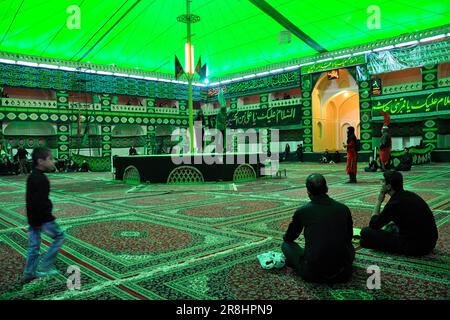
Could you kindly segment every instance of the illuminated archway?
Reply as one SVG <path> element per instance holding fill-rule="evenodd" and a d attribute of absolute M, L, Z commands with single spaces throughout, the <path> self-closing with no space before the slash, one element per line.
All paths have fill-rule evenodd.
<path fill-rule="evenodd" d="M 355 126 L 356 134 L 359 138 L 360 117 L 358 87 L 356 82 L 350 74 L 345 69 L 339 69 L 339 79 L 329 80 L 325 72 L 321 77 L 316 84 L 312 93 L 312 111 L 313 133 L 313 152 L 321 152 L 325 150 L 343 150 L 342 142 L 346 142 L 346 131 L 348 126 Z"/>

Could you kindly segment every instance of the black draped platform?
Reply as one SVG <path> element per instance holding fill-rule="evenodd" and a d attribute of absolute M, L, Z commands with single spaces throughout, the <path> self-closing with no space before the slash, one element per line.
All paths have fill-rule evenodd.
<path fill-rule="evenodd" d="M 172 155 L 125 156 L 117 156 L 113 157 L 113 164 L 116 180 L 133 180 L 137 182 L 164 183 L 183 183 L 194 182 L 217 181 L 239 181 L 261 177 L 261 161 L 258 154 L 228 154 L 219 156 L 223 163 L 208 164 L 203 155 L 185 156 L 185 163 L 173 159 Z"/>

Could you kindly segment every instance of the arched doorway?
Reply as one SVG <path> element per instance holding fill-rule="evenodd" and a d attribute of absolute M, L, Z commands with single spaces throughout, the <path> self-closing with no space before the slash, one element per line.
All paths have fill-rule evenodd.
<path fill-rule="evenodd" d="M 317 82 L 312 93 L 312 111 L 313 133 L 313 152 L 322 152 L 325 150 L 344 150 L 342 143 L 346 141 L 346 131 L 349 126 L 354 126 L 356 130 L 356 134 L 359 138 L 360 115 L 358 87 L 356 82 L 346 69 L 339 69 L 339 79 L 329 80 L 326 72 L 321 76 Z"/>
<path fill-rule="evenodd" d="M 141 155 L 145 154 L 146 136 L 146 132 L 143 126 L 135 124 L 119 124 L 112 127 L 112 155 L 128 155 L 129 149 L 132 146 L 134 146 L 139 154 Z"/>

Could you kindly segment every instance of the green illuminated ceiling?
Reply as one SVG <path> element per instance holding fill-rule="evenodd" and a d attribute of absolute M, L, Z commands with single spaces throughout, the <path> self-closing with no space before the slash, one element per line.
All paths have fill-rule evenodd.
<path fill-rule="evenodd" d="M 261 66 L 317 54 L 316 50 L 293 34 L 289 44 L 279 44 L 279 32 L 285 29 L 271 14 L 261 10 L 261 5 L 267 5 L 324 49 L 331 51 L 448 24 L 450 20 L 450 0 L 403 0 L 399 1 L 349 0 L 332 1 L 328 0 L 193 0 L 191 5 L 192 13 L 201 16 L 201 21 L 192 27 L 196 59 L 201 54 L 203 63 L 207 61 L 210 77 L 217 77 Z M 186 0 L 111 0 L 107 1 L 91 0 L 0 0 L 0 51 L 100 64 L 173 74 L 174 70 L 174 54 L 178 55 L 184 65 L 184 44 L 186 40 L 186 26 L 175 19 L 186 11 Z M 81 10 L 81 29 L 73 30 L 67 29 L 66 22 L 68 17 L 67 8 L 75 3 Z M 371 4 L 380 7 L 381 28 L 373 30 L 367 28 L 368 8 Z"/>

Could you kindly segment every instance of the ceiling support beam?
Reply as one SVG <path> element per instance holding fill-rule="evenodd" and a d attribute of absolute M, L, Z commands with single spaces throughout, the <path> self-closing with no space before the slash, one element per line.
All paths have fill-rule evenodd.
<path fill-rule="evenodd" d="M 321 53 L 328 51 L 315 41 L 296 26 L 268 3 L 264 0 L 248 0 L 252 3 L 262 11 L 272 18 L 308 45 L 315 50 Z"/>
<path fill-rule="evenodd" d="M 77 61 L 80 62 L 101 42 L 130 12 L 131 11 L 142 1 L 140 0 L 136 0 L 134 4 L 111 26 L 96 42 L 91 48 L 80 57 Z M 89 42 L 93 37 L 91 37 L 87 43 L 74 55 L 74 57 L 79 54 L 82 50 Z M 104 22 L 106 23 L 102 26 L 103 29 L 103 27 L 108 22 Z M 129 0 L 126 0 L 124 4 L 122 6 L 128 1 Z M 97 32 L 101 29 L 102 28 L 100 28 Z"/>
<path fill-rule="evenodd" d="M 15 13 L 13 18 L 7 30 L 4 34 L 0 42 L 0 46 L 1 45 L 7 36 L 11 28 L 14 23 L 17 16 L 20 11 L 22 6 L 24 2 L 24 0 L 22 0 L 22 1 L 19 6 Z"/>

